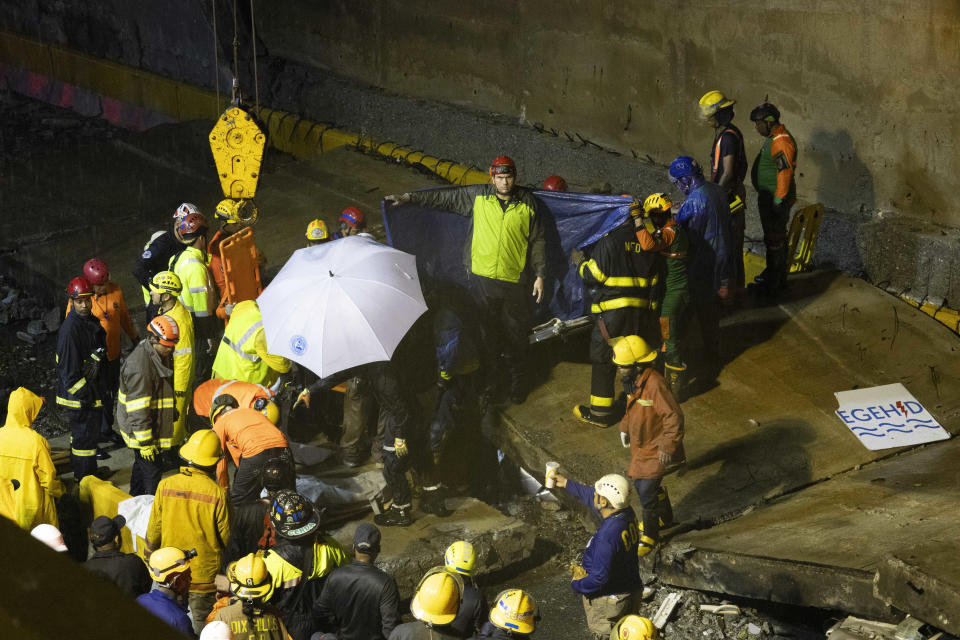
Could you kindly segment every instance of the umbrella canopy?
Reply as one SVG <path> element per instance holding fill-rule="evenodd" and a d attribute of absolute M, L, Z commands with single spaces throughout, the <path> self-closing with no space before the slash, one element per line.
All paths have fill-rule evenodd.
<path fill-rule="evenodd" d="M 420 287 L 414 256 L 366 238 L 351 236 L 345 238 L 295 251 L 274 279 L 258 298 L 269 352 L 296 361 L 322 377 L 362 364 L 390 359 L 396 347 L 415 321 L 427 309 Z"/>

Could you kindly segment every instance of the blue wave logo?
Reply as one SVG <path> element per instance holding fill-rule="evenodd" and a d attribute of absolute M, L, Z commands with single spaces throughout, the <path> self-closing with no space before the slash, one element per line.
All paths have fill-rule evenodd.
<path fill-rule="evenodd" d="M 928 419 L 924 420 L 916 418 L 910 418 L 904 423 L 896 423 L 886 422 L 878 423 L 876 427 L 855 426 L 851 427 L 851 431 L 862 437 L 885 437 L 893 433 L 899 433 L 910 434 L 921 428 L 936 429 L 940 428 L 933 419 Z M 916 423 L 912 425 L 905 424 L 907 423 Z M 887 427 L 882 430 L 879 427 Z"/>

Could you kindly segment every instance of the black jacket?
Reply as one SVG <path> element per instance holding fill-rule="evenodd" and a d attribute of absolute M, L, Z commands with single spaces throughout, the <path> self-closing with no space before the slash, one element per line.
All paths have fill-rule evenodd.
<path fill-rule="evenodd" d="M 386 639 L 400 622 L 398 589 L 394 578 L 371 564 L 354 561 L 352 564 L 339 567 L 330 574 L 320 598 L 314 605 L 314 616 L 321 629 L 334 633 L 339 640 L 375 640 Z"/>
<path fill-rule="evenodd" d="M 418 621 L 414 621 L 397 626 L 391 634 L 389 640 L 458 640 L 458 636 L 454 635 L 449 625 L 445 625 L 431 628 L 422 622 Z"/>
<path fill-rule="evenodd" d="M 57 404 L 67 408 L 76 410 L 98 406 L 102 407 L 99 368 L 106 359 L 105 333 L 98 319 L 94 315 L 82 316 L 73 308 L 69 313 L 58 331 L 56 353 L 57 389 Z"/>
<path fill-rule="evenodd" d="M 595 304 L 630 298 L 649 301 L 657 272 L 659 254 L 654 251 L 644 251 L 637 240 L 635 228 L 631 218 L 611 231 L 597 242 L 590 250 L 590 257 L 579 265 L 578 272 L 590 292 L 591 302 Z M 643 309 L 648 305 L 640 305 Z"/>
<path fill-rule="evenodd" d="M 84 564 L 85 568 L 103 577 L 113 583 L 123 592 L 133 598 L 151 590 L 152 582 L 143 561 L 134 554 L 125 554 L 117 550 L 102 550 L 94 553 Z"/>
<path fill-rule="evenodd" d="M 479 589 L 473 584 L 465 579 L 465 585 L 462 600 L 456 618 L 448 625 L 460 638 L 470 638 L 477 634 L 488 617 L 488 607 Z"/>
<path fill-rule="evenodd" d="M 169 269 L 170 259 L 185 249 L 185 245 L 178 240 L 170 228 L 150 242 L 143 252 L 134 262 L 131 272 L 144 289 L 149 289 L 149 282 L 155 274 Z"/>

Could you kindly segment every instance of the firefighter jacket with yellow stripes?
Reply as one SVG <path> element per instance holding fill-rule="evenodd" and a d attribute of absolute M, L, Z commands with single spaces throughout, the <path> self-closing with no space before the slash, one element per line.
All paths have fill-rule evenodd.
<path fill-rule="evenodd" d="M 102 406 L 99 387 L 99 374 L 92 381 L 86 377 L 98 369 L 102 361 L 106 360 L 105 333 L 98 320 L 94 315 L 82 316 L 73 309 L 67 316 L 58 332 L 56 352 L 57 376 L 56 400 L 57 404 L 69 409 L 82 409 Z"/>
<path fill-rule="evenodd" d="M 658 303 L 650 296 L 658 279 L 657 275 L 659 255 L 656 251 L 644 251 L 637 239 L 632 217 L 600 239 L 592 248 L 589 258 L 580 263 L 578 272 L 590 293 L 592 313 L 624 308 L 655 309 Z"/>
<path fill-rule="evenodd" d="M 261 313 L 255 301 L 247 300 L 236 304 L 219 346 L 212 370 L 214 377 L 272 386 L 280 374 L 290 370 L 291 362 L 286 358 L 268 353 Z"/>
<path fill-rule="evenodd" d="M 174 392 L 174 372 L 169 362 L 164 362 L 150 341 L 146 338 L 140 342 L 123 363 L 121 368 L 119 390 L 117 397 L 116 422 L 119 430 L 129 448 L 138 449 L 149 446 L 156 446 L 162 449 L 168 449 L 176 445 L 173 439 L 174 426 L 177 416 Z"/>
<path fill-rule="evenodd" d="M 170 262 L 170 269 L 181 279 L 182 289 L 179 299 L 185 308 L 196 318 L 212 318 L 219 300 L 214 282 L 206 261 L 207 255 L 196 247 L 188 246 L 180 253 L 172 258 Z"/>
<path fill-rule="evenodd" d="M 322 582 L 315 582 L 326 576 L 346 561 L 346 553 L 340 544 L 331 536 L 319 536 L 311 546 L 302 546 L 287 540 L 279 540 L 275 547 L 265 552 L 263 558 L 273 582 L 274 595 L 270 603 L 283 609 L 295 605 L 293 601 L 305 596 L 307 603 L 312 603 L 320 594 L 318 589 L 310 589 L 311 583 L 322 587 Z"/>
<path fill-rule="evenodd" d="M 471 218 L 470 229 L 464 255 L 464 263 L 468 272 L 488 278 L 515 283 L 520 280 L 529 261 L 535 276 L 545 276 L 545 241 L 541 217 L 537 212 L 537 202 L 529 189 L 517 187 L 507 202 L 500 201 L 492 184 L 481 184 L 411 192 L 411 203 L 447 210 Z"/>
<path fill-rule="evenodd" d="M 179 329 L 179 339 L 173 353 L 173 382 L 178 416 L 174 424 L 173 435 L 173 442 L 175 446 L 183 442 L 186 436 L 185 425 L 187 411 L 194 386 L 194 335 L 193 318 L 180 302 L 176 301 L 173 307 L 164 313 L 174 319 Z"/>
<path fill-rule="evenodd" d="M 57 512 L 54 501 L 64 493 L 65 489 L 58 477 L 50 452 L 50 446 L 46 439 L 30 427 L 43 404 L 43 399 L 27 389 L 21 387 L 10 393 L 6 422 L 0 430 L 0 480 L 5 487 L 12 487 L 10 480 L 16 479 L 21 485 L 12 495 L 14 510 L 10 517 L 25 531 L 30 531 L 36 526 L 44 523 L 59 527 Z"/>
<path fill-rule="evenodd" d="M 196 593 L 208 593 L 216 591 L 214 581 L 221 565 L 223 549 L 229 539 L 231 514 L 226 490 L 219 486 L 209 475 L 198 469 L 190 467 L 180 467 L 180 473 L 161 480 L 156 491 L 145 540 L 152 551 L 169 545 L 183 550 L 196 549 L 198 556 L 190 561 L 192 580 L 190 591 Z"/>

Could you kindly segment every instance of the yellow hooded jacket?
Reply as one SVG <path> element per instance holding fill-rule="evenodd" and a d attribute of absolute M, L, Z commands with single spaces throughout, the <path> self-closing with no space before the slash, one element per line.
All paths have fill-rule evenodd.
<path fill-rule="evenodd" d="M 22 529 L 29 531 L 39 524 L 48 524 L 59 526 L 54 500 L 62 495 L 65 489 L 58 477 L 50 452 L 50 446 L 46 439 L 30 427 L 44 403 L 44 399 L 21 386 L 10 394 L 6 423 L 0 430 L 0 478 L 15 479 L 20 483 L 20 487 L 14 494 L 16 501 L 16 522 Z"/>

